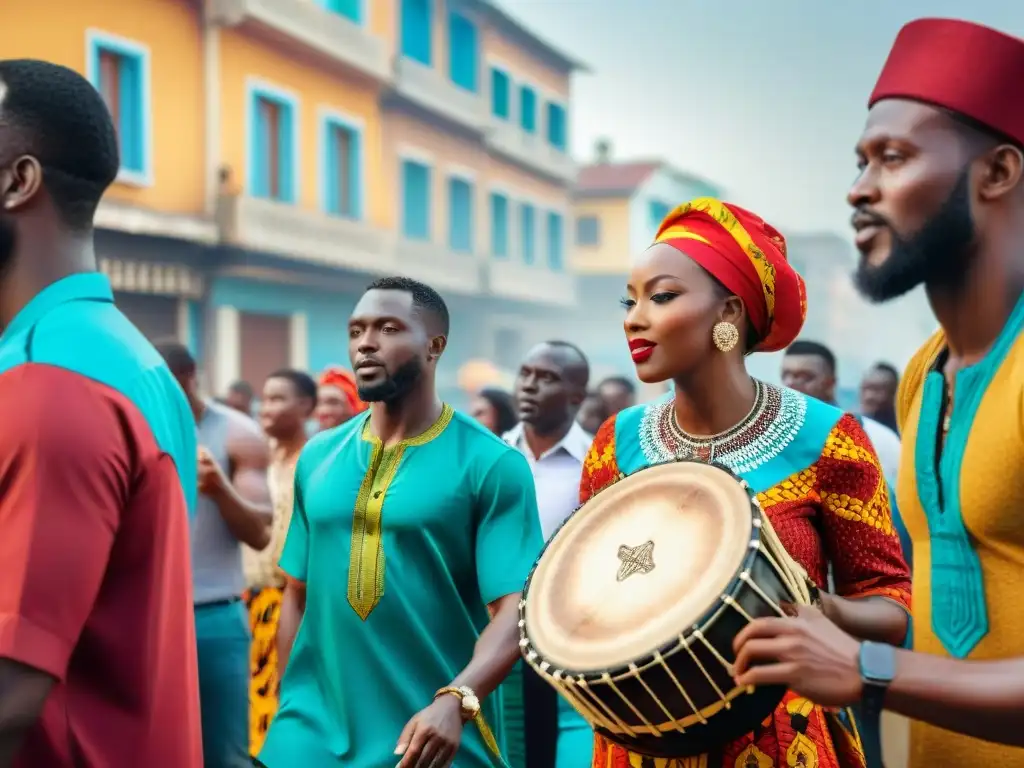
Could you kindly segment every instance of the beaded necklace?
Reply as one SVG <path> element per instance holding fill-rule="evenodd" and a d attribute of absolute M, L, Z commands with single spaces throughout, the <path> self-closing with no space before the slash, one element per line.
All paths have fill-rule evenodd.
<path fill-rule="evenodd" d="M 675 418 L 674 400 L 653 404 L 647 407 L 641 420 L 639 439 L 642 451 L 648 463 L 654 464 L 679 459 L 694 459 L 721 463 L 738 473 L 749 472 L 780 454 L 793 440 L 803 425 L 806 415 L 806 400 L 793 390 L 777 387 L 755 380 L 755 400 L 750 412 L 736 426 L 715 435 L 705 436 L 691 435 L 681 428 Z"/>

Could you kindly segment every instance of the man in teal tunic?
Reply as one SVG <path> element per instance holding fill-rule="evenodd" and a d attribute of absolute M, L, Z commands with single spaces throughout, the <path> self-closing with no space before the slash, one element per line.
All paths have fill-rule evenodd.
<path fill-rule="evenodd" d="M 529 571 L 542 546 L 533 480 L 527 461 L 519 452 L 437 398 L 434 372 L 447 343 L 449 316 L 442 298 L 428 286 L 403 278 L 383 278 L 369 286 L 349 321 L 350 356 L 362 400 L 372 403 L 369 413 L 315 437 L 303 451 L 297 464 L 294 513 L 280 565 L 289 577 L 282 608 L 278 643 L 283 675 L 280 706 L 259 759 L 267 768 L 391 768 L 442 768 L 455 761 L 459 768 L 489 768 L 503 764 L 489 726 L 502 721 L 498 686 L 518 658 L 518 601 Z M 476 700 L 484 702 L 478 717 L 473 717 Z"/>

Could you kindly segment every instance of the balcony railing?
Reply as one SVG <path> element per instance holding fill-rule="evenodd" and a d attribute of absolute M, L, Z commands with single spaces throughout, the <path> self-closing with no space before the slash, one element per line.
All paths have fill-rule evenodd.
<path fill-rule="evenodd" d="M 390 80 L 392 73 L 389 53 L 385 41 L 371 34 L 362 26 L 339 14 L 326 10 L 311 0 L 208 0 L 208 17 L 210 21 L 228 26 L 244 26 L 283 44 L 298 45 L 333 63 L 343 65 L 381 82 Z"/>
<path fill-rule="evenodd" d="M 517 261 L 495 259 L 490 261 L 487 268 L 488 273 L 487 290 L 493 295 L 516 300 L 560 306 L 570 306 L 576 303 L 576 278 L 571 272 L 553 271 L 543 264 L 527 265 Z"/>
<path fill-rule="evenodd" d="M 492 117 L 488 121 L 486 140 L 491 150 L 529 168 L 561 182 L 570 184 L 575 181 L 577 170 L 576 166 L 569 154 L 558 150 L 537 134 L 529 134 L 513 123 Z"/>
<path fill-rule="evenodd" d="M 408 58 L 399 56 L 395 62 L 395 90 L 403 98 L 427 110 L 475 131 L 483 131 L 486 124 L 486 115 L 484 99 L 479 92 L 471 92 L 456 85 L 435 68 L 427 66 Z"/>
<path fill-rule="evenodd" d="M 399 274 L 423 280 L 440 289 L 463 293 L 479 293 L 483 286 L 480 260 L 472 255 L 455 252 L 444 246 L 426 242 L 408 241 L 393 233 L 380 230 L 365 222 L 341 218 L 283 203 L 237 195 L 223 195 L 218 201 L 218 220 L 221 242 L 240 248 L 272 254 L 300 262 L 374 274 Z"/>

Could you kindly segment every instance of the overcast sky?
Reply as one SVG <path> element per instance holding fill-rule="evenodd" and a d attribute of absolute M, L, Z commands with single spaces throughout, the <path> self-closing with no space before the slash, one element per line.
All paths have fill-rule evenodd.
<path fill-rule="evenodd" d="M 908 20 L 924 16 L 966 17 L 1024 37 L 1024 3 L 1010 0 L 862 0 L 858 2 L 807 0 L 732 0 L 727 4 L 672 0 L 496 0 L 545 39 L 589 64 L 594 73 L 575 78 L 572 135 L 574 153 L 589 160 L 598 137 L 610 137 L 616 157 L 661 157 L 682 168 L 708 177 L 725 188 L 729 199 L 751 208 L 782 229 L 824 229 L 846 234 L 849 213 L 843 196 L 855 172 L 852 147 L 864 123 L 867 98 L 898 29 Z"/>

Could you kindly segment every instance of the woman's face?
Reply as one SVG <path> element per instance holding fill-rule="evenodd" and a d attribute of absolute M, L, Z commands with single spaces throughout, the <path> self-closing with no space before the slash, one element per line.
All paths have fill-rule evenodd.
<path fill-rule="evenodd" d="M 635 263 L 630 275 L 625 299 L 626 313 L 624 328 L 639 379 L 646 383 L 654 383 L 676 378 L 694 370 L 713 354 L 721 354 L 713 344 L 712 329 L 721 320 L 733 321 L 741 331 L 745 327 L 741 302 L 735 297 L 725 298 L 713 279 L 695 262 L 679 250 L 665 243 L 658 243 L 646 250 Z"/>
<path fill-rule="evenodd" d="M 494 434 L 498 433 L 498 416 L 496 411 L 492 404 L 484 397 L 477 397 L 471 402 L 470 409 L 470 415 L 482 425 Z"/>
<path fill-rule="evenodd" d="M 322 430 L 330 429 L 338 426 L 350 419 L 353 415 L 349 402 L 343 391 L 337 387 L 330 385 L 321 385 L 318 390 L 318 397 L 315 415 Z"/>

